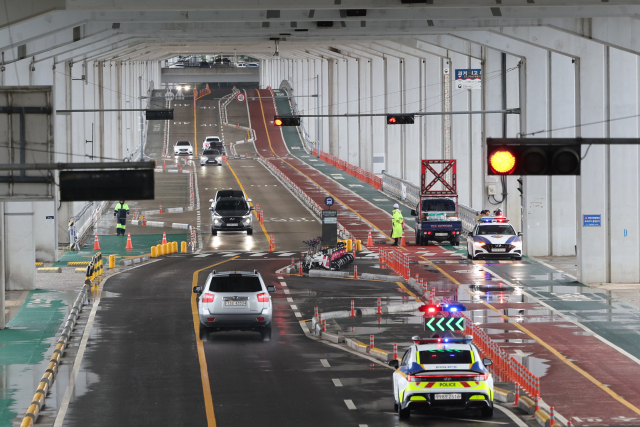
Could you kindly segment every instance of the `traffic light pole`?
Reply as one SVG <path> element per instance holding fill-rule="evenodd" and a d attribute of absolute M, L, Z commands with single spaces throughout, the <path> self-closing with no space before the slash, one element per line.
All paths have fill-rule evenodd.
<path fill-rule="evenodd" d="M 520 108 L 513 108 L 515 109 L 499 110 L 489 110 L 467 111 L 434 112 L 424 112 L 402 113 L 392 114 L 394 113 L 370 114 L 319 114 L 297 115 L 278 115 L 278 117 L 338 117 L 385 117 L 393 115 L 402 116 L 410 115 L 421 116 L 455 115 L 474 114 L 520 114 Z"/>

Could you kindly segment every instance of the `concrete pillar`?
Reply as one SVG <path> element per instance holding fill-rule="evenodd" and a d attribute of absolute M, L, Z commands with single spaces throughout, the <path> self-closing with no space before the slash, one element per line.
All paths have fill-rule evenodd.
<path fill-rule="evenodd" d="M 424 91 L 424 95 L 425 103 L 424 108 L 426 112 L 439 112 L 444 111 L 443 104 L 443 59 L 434 55 L 426 55 L 425 60 L 425 67 L 426 81 Z M 424 120 L 424 137 L 425 143 L 423 149 L 423 159 L 443 159 L 443 116 L 426 116 Z"/>
<path fill-rule="evenodd" d="M 5 285 L 5 290 L 30 290 L 35 289 L 35 244 L 33 224 L 34 207 L 32 202 L 11 202 L 5 203 L 4 222 L 4 232 L 2 236 L 6 250 L 4 255 Z"/>
<path fill-rule="evenodd" d="M 451 158 L 457 160 L 457 171 L 459 202 L 469 206 L 470 200 L 470 193 L 471 189 L 470 185 L 471 155 L 470 143 L 471 133 L 471 117 L 468 115 L 452 115 L 451 120 Z M 470 110 L 471 104 L 471 94 L 472 90 L 466 89 L 460 89 L 454 86 L 451 95 L 451 103 L 453 111 L 466 111 Z M 460 53 L 450 52 L 450 79 L 455 80 L 455 70 L 472 68 L 469 56 L 458 54 Z"/>
<path fill-rule="evenodd" d="M 360 58 L 358 62 L 358 73 L 359 107 L 361 114 L 367 114 L 372 113 L 372 98 L 371 100 L 372 89 L 371 58 Z M 366 170 L 373 171 L 373 153 L 372 130 L 372 117 L 360 117 L 359 142 L 360 159 L 359 166 Z"/>
<path fill-rule="evenodd" d="M 384 85 L 386 89 L 385 110 L 380 112 L 388 113 L 393 112 L 397 112 L 402 106 L 402 82 L 400 58 L 388 56 L 384 56 L 384 62 L 385 66 Z M 403 142 L 402 133 L 402 125 L 395 125 L 387 126 L 384 117 L 376 117 L 375 120 L 383 123 L 386 127 L 386 148 L 385 146 L 387 172 L 395 176 L 402 177 L 404 174 L 401 155 Z"/>
<path fill-rule="evenodd" d="M 420 58 L 408 55 L 401 60 L 404 74 L 403 81 L 403 88 L 404 100 L 402 108 L 402 112 L 409 113 L 417 111 L 420 105 L 422 89 L 424 80 L 421 74 L 421 62 Z M 403 126 L 404 134 L 405 138 L 403 146 L 403 161 L 405 174 L 403 178 L 415 183 L 420 183 L 421 159 L 419 155 L 421 151 L 420 125 L 424 118 L 416 116 L 414 125 Z"/>
<path fill-rule="evenodd" d="M 348 113 L 348 90 L 347 59 L 336 59 L 335 61 L 337 73 L 337 95 L 336 99 L 337 105 L 337 114 L 343 115 Z M 349 155 L 349 145 L 348 122 L 347 118 L 340 117 L 336 119 L 337 125 L 337 140 L 333 142 L 338 147 L 337 155 L 340 159 L 348 161 Z"/>
<path fill-rule="evenodd" d="M 348 58 L 345 63 L 346 65 L 346 88 L 347 114 L 359 114 L 358 74 L 359 60 L 356 58 Z M 347 147 L 347 155 L 344 159 L 349 163 L 359 166 L 360 162 L 359 141 L 359 117 L 352 117 L 347 119 L 347 132 L 346 137 Z"/>
<path fill-rule="evenodd" d="M 386 91 L 385 82 L 385 61 L 382 57 L 376 56 L 371 59 L 371 86 L 370 111 L 377 113 L 382 113 L 381 107 L 385 105 L 385 95 Z M 372 169 L 373 173 L 379 174 L 384 170 L 388 170 L 387 165 L 387 156 L 385 144 L 386 138 L 386 120 L 376 117 L 372 117 L 372 144 L 373 148 Z"/>

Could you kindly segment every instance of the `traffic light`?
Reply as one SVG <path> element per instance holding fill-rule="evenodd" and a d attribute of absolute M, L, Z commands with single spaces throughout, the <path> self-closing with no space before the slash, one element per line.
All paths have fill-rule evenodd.
<path fill-rule="evenodd" d="M 300 126 L 301 122 L 301 121 L 300 117 L 295 117 L 291 116 L 287 117 L 281 116 L 274 116 L 274 125 L 277 126 Z"/>
<path fill-rule="evenodd" d="M 414 124 L 414 115 L 412 114 L 401 114 L 397 115 L 387 115 L 387 124 L 391 125 L 400 124 Z"/>
<path fill-rule="evenodd" d="M 159 109 L 155 110 L 151 109 L 147 109 L 145 112 L 146 120 L 173 120 L 174 109 Z"/>
<path fill-rule="evenodd" d="M 581 151 L 581 144 L 574 139 L 562 139 L 558 140 L 548 139 L 494 139 L 488 138 L 487 147 L 488 175 L 580 175 Z"/>
<path fill-rule="evenodd" d="M 433 315 L 438 312 L 442 311 L 441 307 L 438 305 L 428 305 L 426 304 L 419 307 L 418 310 L 427 314 L 428 315 Z"/>

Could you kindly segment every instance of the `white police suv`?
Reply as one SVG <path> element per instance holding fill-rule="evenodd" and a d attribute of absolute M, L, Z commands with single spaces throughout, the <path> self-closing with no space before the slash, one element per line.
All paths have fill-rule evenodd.
<path fill-rule="evenodd" d="M 467 255 L 468 259 L 488 258 L 507 257 L 521 260 L 522 256 L 522 233 L 517 233 L 510 223 L 508 218 L 502 217 L 481 217 L 478 221 L 472 232 L 467 236 Z"/>
<path fill-rule="evenodd" d="M 457 338 L 447 338 L 443 337 L 421 338 L 415 335 L 412 339 L 414 343 L 405 353 L 401 360 L 393 360 L 388 364 L 396 369 L 393 376 L 394 407 L 398 413 L 400 419 L 409 419 L 411 410 L 434 408 L 479 409 L 483 417 L 493 417 L 494 388 L 493 377 L 486 367 L 493 363 L 490 359 L 481 359 L 478 349 L 471 342 L 473 337 Z"/>

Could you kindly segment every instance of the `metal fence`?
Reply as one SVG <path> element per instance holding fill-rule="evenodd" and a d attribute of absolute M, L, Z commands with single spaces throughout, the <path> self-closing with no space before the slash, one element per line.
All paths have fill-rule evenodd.
<path fill-rule="evenodd" d="M 110 203 L 109 201 L 104 201 L 100 202 L 89 202 L 81 209 L 79 213 L 72 217 L 69 222 L 69 238 L 70 236 L 69 248 L 73 250 L 77 250 L 79 245 L 95 226 L 100 218 L 105 209 L 107 209 Z"/>
<path fill-rule="evenodd" d="M 420 187 L 410 182 L 391 175 L 384 171 L 382 172 L 383 184 L 383 191 L 395 198 L 407 203 L 411 206 L 416 206 L 420 199 Z M 472 231 L 476 221 L 476 218 L 481 212 L 462 204 L 458 204 L 458 213 L 463 225 L 463 230 L 468 233 Z"/>

